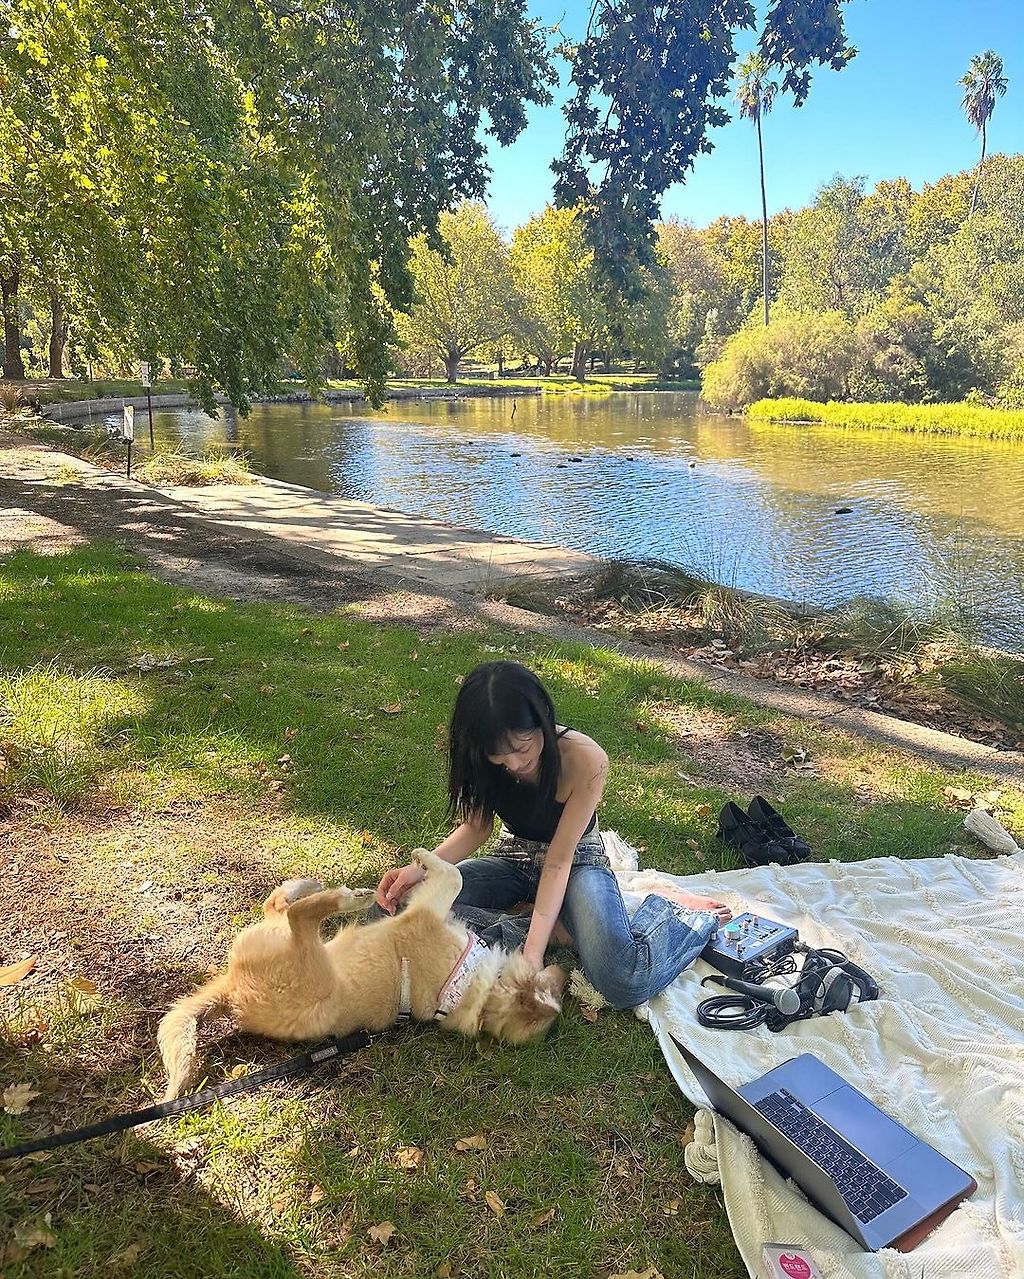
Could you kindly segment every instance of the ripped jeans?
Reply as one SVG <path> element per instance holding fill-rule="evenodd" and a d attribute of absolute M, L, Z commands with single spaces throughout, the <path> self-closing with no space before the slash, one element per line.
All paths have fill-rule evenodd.
<path fill-rule="evenodd" d="M 717 918 L 709 911 L 691 911 L 660 896 L 649 895 L 630 919 L 598 830 L 584 836 L 577 847 L 559 919 L 569 931 L 584 974 L 613 1008 L 633 1008 L 661 991 L 696 958 L 717 928 Z M 534 901 L 548 844 L 521 839 L 504 830 L 493 854 L 458 862 L 464 884 L 452 910 L 487 942 L 510 950 L 523 947 L 532 915 L 504 913 L 517 904 Z"/>

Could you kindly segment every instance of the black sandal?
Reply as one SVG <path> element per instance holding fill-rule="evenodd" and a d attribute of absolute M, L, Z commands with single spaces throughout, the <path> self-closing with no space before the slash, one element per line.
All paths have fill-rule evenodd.
<path fill-rule="evenodd" d="M 790 863 L 806 861 L 812 854 L 811 846 L 794 832 L 781 815 L 761 796 L 755 796 L 748 807 L 748 816 L 764 830 L 768 838 L 778 843 L 788 855 L 786 860 Z"/>

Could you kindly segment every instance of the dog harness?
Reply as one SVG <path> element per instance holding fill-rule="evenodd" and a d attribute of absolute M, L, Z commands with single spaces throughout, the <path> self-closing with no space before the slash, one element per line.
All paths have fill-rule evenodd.
<path fill-rule="evenodd" d="M 488 954 L 489 948 L 471 929 L 467 929 L 467 943 L 440 993 L 438 1008 L 434 1015 L 435 1019 L 442 1020 L 458 1007 L 472 980 L 475 971 L 483 959 Z"/>
<path fill-rule="evenodd" d="M 476 969 L 490 948 L 471 929 L 467 929 L 467 942 L 439 995 L 439 1005 L 434 1015 L 435 1019 L 442 1020 L 458 1007 L 468 988 Z M 411 1015 L 411 984 L 408 958 L 403 956 L 401 960 L 401 982 L 398 1018 L 399 1024 L 408 1021 Z"/>

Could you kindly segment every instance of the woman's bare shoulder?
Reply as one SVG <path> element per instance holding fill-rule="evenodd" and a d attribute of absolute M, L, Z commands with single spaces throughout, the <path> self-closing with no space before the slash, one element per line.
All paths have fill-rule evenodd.
<path fill-rule="evenodd" d="M 603 778 L 607 772 L 609 762 L 607 754 L 598 742 L 578 730 L 567 729 L 559 740 L 564 778 L 572 785 L 578 783 L 590 784 Z"/>

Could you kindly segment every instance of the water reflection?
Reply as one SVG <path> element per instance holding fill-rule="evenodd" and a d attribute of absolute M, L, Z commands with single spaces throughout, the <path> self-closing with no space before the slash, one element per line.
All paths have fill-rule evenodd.
<path fill-rule="evenodd" d="M 988 635 L 1002 644 L 1024 647 L 1024 449 L 1009 444 L 808 428 L 757 426 L 707 413 L 694 395 L 666 393 L 584 398 L 557 397 L 398 402 L 380 414 L 349 404 L 256 406 L 248 420 L 228 412 L 217 422 L 196 411 L 166 411 L 155 415 L 158 442 L 193 449 L 238 442 L 262 474 L 367 502 L 531 540 L 549 541 L 608 556 L 657 557 L 722 582 L 795 600 L 828 605 L 865 592 L 926 602 L 965 597 L 991 610 Z"/>

